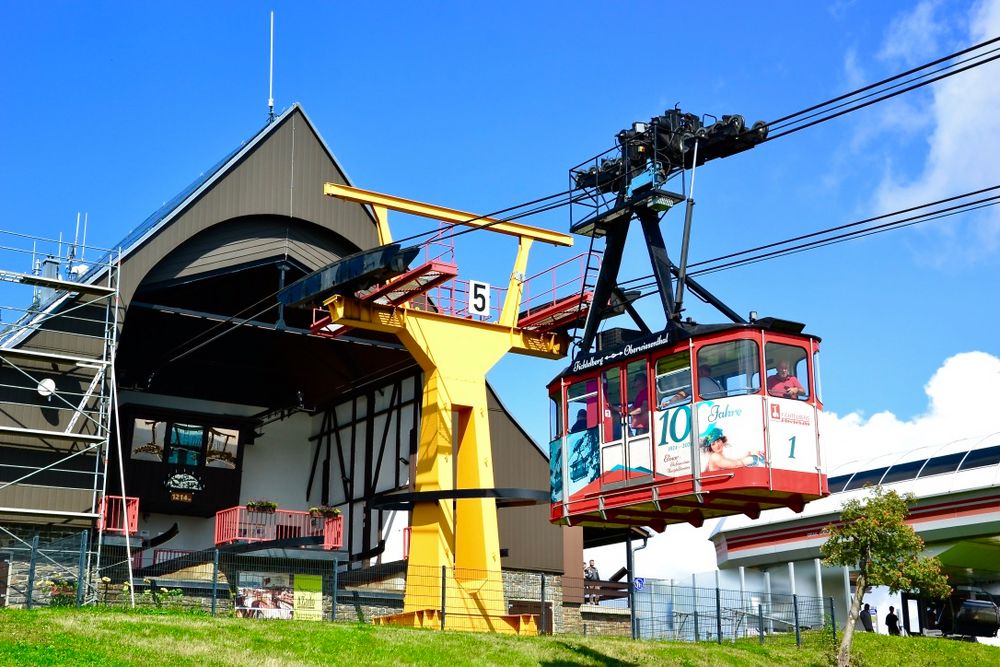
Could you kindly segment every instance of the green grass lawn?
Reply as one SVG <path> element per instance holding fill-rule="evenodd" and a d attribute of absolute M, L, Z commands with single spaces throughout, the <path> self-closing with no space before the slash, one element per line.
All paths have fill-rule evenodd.
<path fill-rule="evenodd" d="M 30 611 L 0 610 L 0 665 L 148 665 L 352 665 L 596 665 L 830 665 L 833 653 L 829 636 L 810 636 L 801 650 L 791 641 L 778 641 L 762 646 L 756 640 L 718 645 L 559 635 L 552 637 L 517 637 L 399 629 L 350 624 L 295 621 L 266 621 L 182 614 L 125 612 L 100 609 L 82 610 L 47 609 Z M 868 666 L 895 665 L 1000 665 L 1000 649 L 968 643 L 917 638 L 897 638 L 860 633 L 855 640 L 856 664 Z"/>

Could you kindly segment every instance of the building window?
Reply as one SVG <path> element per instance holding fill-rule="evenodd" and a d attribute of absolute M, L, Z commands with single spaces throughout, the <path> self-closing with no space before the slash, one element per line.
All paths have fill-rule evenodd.
<path fill-rule="evenodd" d="M 131 454 L 132 460 L 155 462 L 159 463 L 163 461 L 164 445 L 167 422 L 158 420 L 138 418 L 134 420 Z"/>

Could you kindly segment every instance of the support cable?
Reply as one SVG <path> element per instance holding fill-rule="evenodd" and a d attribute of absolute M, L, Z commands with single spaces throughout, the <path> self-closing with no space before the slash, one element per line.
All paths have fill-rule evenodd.
<path fill-rule="evenodd" d="M 958 56 L 964 55 L 1000 41 L 1000 37 L 996 37 L 951 54 L 865 86 L 850 92 L 838 96 L 796 112 L 787 115 L 769 122 L 767 126 L 772 127 L 841 101 L 854 97 L 864 92 L 878 88 L 886 84 L 911 75 L 923 70 L 940 64 Z"/>

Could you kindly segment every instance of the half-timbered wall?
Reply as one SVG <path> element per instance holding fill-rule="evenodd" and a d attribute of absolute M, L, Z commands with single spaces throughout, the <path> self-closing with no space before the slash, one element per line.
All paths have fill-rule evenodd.
<path fill-rule="evenodd" d="M 407 487 L 410 476 L 410 462 L 416 447 L 420 404 L 419 375 L 412 373 L 362 390 L 313 418 L 317 432 L 310 438 L 312 451 L 306 496 L 310 503 L 339 506 L 345 514 L 347 531 L 345 547 L 352 558 L 398 560 L 403 556 L 400 545 L 396 554 L 384 554 L 384 527 L 391 523 L 400 535 L 406 522 L 385 511 L 369 511 L 368 503 L 375 495 Z M 389 543 L 401 545 L 398 534 Z"/>

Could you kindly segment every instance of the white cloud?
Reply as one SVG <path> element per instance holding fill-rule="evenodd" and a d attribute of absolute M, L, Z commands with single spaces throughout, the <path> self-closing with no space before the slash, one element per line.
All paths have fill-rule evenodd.
<path fill-rule="evenodd" d="M 852 47 L 845 52 L 843 66 L 845 80 L 846 84 L 845 89 L 854 89 L 859 88 L 868 83 L 868 78 L 861 64 L 858 54 L 857 49 Z"/>
<path fill-rule="evenodd" d="M 896 17 L 889 26 L 879 57 L 888 61 L 899 61 L 909 67 L 934 58 L 940 51 L 940 43 L 946 31 L 946 25 L 936 13 L 942 3 L 938 0 L 924 0 L 911 10 Z"/>
<path fill-rule="evenodd" d="M 896 210 L 1000 183 L 1000 162 L 995 158 L 1000 152 L 1000 115 L 995 112 L 1000 106 L 1000 61 L 994 61 L 931 85 L 932 103 L 926 112 L 931 124 L 922 161 L 913 166 L 896 162 L 889 165 L 875 196 L 875 212 Z M 990 255 L 1000 247 L 1000 210 L 991 209 L 950 219 L 927 229 L 937 234 L 939 243 L 927 256 L 941 265 L 952 262 L 957 255 L 968 262 Z M 882 52 L 903 58 L 902 44 L 924 25 L 933 35 L 927 39 L 937 40 L 942 28 L 932 21 L 934 3 L 921 3 L 913 13 L 899 20 L 897 30 L 887 40 Z M 987 0 L 972 10 L 964 43 L 974 44 L 1000 33 L 1000 0 Z M 922 53 L 926 45 L 920 43 L 913 47 L 912 53 Z"/>
<path fill-rule="evenodd" d="M 934 448 L 962 438 L 978 438 L 1000 431 L 1000 412 L 995 404 L 1000 394 L 1000 358 L 983 352 L 968 352 L 955 355 L 946 360 L 924 387 L 928 400 L 926 411 L 908 420 L 901 420 L 889 412 L 881 412 L 866 418 L 857 412 L 844 415 L 824 413 L 822 423 L 822 445 L 830 472 L 843 465 L 847 469 L 864 469 L 873 458 L 885 455 L 900 455 L 920 447 Z M 653 538 L 646 549 L 636 554 L 637 571 L 640 576 L 689 580 L 692 572 L 702 573 L 715 568 L 716 562 L 714 546 L 709 537 L 716 522 L 712 521 L 698 530 L 687 524 L 669 526 L 664 533 Z M 603 577 L 609 576 L 625 563 L 624 546 L 617 545 L 588 550 L 587 558 L 595 558 Z"/>
<path fill-rule="evenodd" d="M 994 405 L 1000 393 L 1000 358 L 983 352 L 969 352 L 956 355 L 946 360 L 924 387 L 929 402 L 926 412 L 903 422 L 890 412 L 878 413 L 867 419 L 855 412 L 841 417 L 833 413 L 825 413 L 822 425 L 823 448 L 826 454 L 828 470 L 832 472 L 838 468 L 856 461 L 863 463 L 878 455 L 901 454 L 919 447 L 941 445 L 955 440 L 986 435 L 1000 430 L 1000 414 Z"/>

